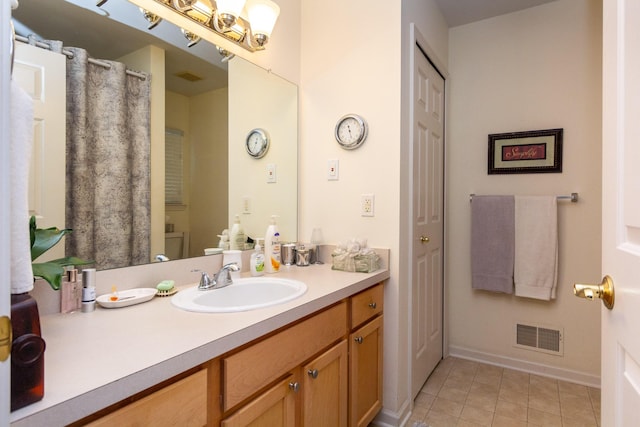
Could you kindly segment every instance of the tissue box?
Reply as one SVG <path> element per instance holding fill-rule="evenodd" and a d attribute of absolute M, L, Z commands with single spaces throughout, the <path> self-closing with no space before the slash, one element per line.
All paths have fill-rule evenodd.
<path fill-rule="evenodd" d="M 348 253 L 342 254 L 332 254 L 332 269 L 336 270 L 352 272 L 360 272 L 369 273 L 375 271 L 379 268 L 379 256 L 374 252 L 364 255 L 353 255 Z"/>

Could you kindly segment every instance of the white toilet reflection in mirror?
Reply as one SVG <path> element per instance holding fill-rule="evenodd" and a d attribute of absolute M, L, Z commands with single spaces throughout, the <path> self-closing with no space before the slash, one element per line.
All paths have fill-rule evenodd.
<path fill-rule="evenodd" d="M 189 232 L 172 232 L 170 233 L 165 233 L 165 255 L 171 260 L 187 258 L 189 257 Z"/>

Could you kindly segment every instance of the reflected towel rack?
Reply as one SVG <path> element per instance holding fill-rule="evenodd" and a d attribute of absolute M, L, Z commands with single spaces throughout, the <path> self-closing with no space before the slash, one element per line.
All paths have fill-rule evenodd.
<path fill-rule="evenodd" d="M 574 192 L 569 195 L 559 195 L 555 197 L 559 200 L 569 200 L 573 203 L 577 203 L 579 200 L 579 194 L 576 192 Z M 474 195 L 473 193 L 469 195 L 470 201 L 469 199 L 470 203 L 475 195 L 475 193 Z"/>

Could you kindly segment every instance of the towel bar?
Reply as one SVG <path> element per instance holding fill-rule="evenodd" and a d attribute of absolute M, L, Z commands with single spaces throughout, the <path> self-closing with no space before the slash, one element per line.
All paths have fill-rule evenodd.
<path fill-rule="evenodd" d="M 579 195 L 577 192 L 573 192 L 569 195 L 559 195 L 555 197 L 559 200 L 569 200 L 573 203 L 577 203 L 579 199 Z M 470 203 L 476 194 L 472 193 L 468 196 L 470 197 Z"/>

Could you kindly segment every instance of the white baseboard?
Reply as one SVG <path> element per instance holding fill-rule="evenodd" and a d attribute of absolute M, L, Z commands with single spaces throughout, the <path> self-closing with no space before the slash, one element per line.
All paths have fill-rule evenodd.
<path fill-rule="evenodd" d="M 600 388 L 600 377 L 595 375 L 585 373 L 541 364 L 478 351 L 455 346 L 449 346 L 449 355 L 455 357 L 489 364 L 544 376 L 597 388 Z"/>
<path fill-rule="evenodd" d="M 374 419 L 371 424 L 377 427 L 395 427 L 402 426 L 406 424 L 411 415 L 410 407 L 409 402 L 405 402 L 399 412 L 395 412 L 389 411 L 383 408 Z"/>

